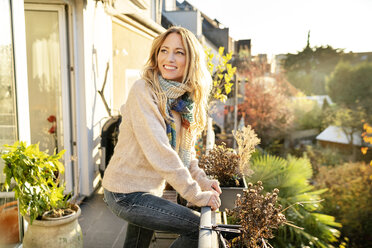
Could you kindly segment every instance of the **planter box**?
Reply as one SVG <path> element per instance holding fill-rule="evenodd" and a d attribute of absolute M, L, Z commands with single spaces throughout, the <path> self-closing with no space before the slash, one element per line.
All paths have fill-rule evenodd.
<path fill-rule="evenodd" d="M 245 179 L 243 176 L 242 183 L 243 181 L 242 186 L 238 187 L 221 187 L 222 193 L 220 196 L 221 202 L 220 210 L 224 212 L 225 208 L 229 209 L 233 209 L 235 206 L 235 201 L 237 197 L 237 194 L 242 194 L 244 189 L 248 188 L 247 187 L 247 184 Z"/>

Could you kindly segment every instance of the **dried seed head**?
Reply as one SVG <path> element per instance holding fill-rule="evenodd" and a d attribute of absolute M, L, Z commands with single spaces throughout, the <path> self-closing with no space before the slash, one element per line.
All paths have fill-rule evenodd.
<path fill-rule="evenodd" d="M 262 247 L 263 242 L 268 239 L 274 237 L 272 230 L 277 228 L 281 225 L 286 222 L 285 216 L 280 211 L 282 206 L 275 207 L 277 204 L 277 198 L 278 190 L 273 190 L 273 192 L 268 192 L 265 197 L 262 193 L 263 186 L 258 184 L 254 185 L 249 183 L 249 189 L 244 191 L 238 198 L 236 202 L 236 208 L 228 212 L 228 215 L 233 217 L 239 220 L 239 224 L 243 226 L 243 233 L 237 238 L 230 242 L 230 247 Z"/>

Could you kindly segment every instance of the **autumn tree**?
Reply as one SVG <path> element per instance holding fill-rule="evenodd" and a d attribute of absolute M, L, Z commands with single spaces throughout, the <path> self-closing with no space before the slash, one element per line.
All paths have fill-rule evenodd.
<path fill-rule="evenodd" d="M 245 83 L 245 94 L 243 103 L 239 104 L 239 114 L 244 117 L 245 125 L 251 125 L 261 139 L 261 143 L 264 147 L 269 145 L 275 139 L 283 137 L 293 121 L 293 115 L 287 103 L 288 103 L 289 99 L 280 83 L 273 78 L 269 77 L 257 77 Z"/>

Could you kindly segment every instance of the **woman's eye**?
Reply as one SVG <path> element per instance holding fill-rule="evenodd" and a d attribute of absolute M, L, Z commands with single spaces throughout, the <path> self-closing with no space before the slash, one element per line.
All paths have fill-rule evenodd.
<path fill-rule="evenodd" d="M 184 54 L 184 52 L 180 51 L 178 51 L 177 54 L 185 55 Z"/>
<path fill-rule="evenodd" d="M 165 53 L 168 51 L 165 49 L 161 49 L 160 52 Z"/>

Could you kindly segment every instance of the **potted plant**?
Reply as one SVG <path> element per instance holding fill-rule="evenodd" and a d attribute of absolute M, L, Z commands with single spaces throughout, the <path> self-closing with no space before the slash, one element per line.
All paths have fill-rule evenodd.
<path fill-rule="evenodd" d="M 6 177 L 4 186 L 7 191 L 13 180 L 15 182 L 13 190 L 15 193 L 15 197 L 19 202 L 19 208 L 21 215 L 23 215 L 29 224 L 23 240 L 23 247 L 82 247 L 82 234 L 81 229 L 78 223 L 78 217 L 81 211 L 78 205 L 68 202 L 69 197 L 63 194 L 65 187 L 60 180 L 61 176 L 64 172 L 64 166 L 59 160 L 63 156 L 64 151 L 51 155 L 39 150 L 39 145 L 35 144 L 27 146 L 25 142 L 15 142 L 12 146 L 5 145 L 1 156 L 5 163 L 4 170 L 3 170 Z"/>
<path fill-rule="evenodd" d="M 230 209 L 234 208 L 235 199 L 237 194 L 242 194 L 243 189 L 247 187 L 245 180 L 245 176 L 252 174 L 252 172 L 249 167 L 249 161 L 251 156 L 255 149 L 255 147 L 260 141 L 252 128 L 249 125 L 234 133 L 234 138 L 236 139 L 238 146 L 238 152 L 236 152 L 230 148 L 226 148 L 225 144 L 219 145 L 215 145 L 213 149 L 209 151 L 206 155 L 202 155 L 199 162 L 199 166 L 204 169 L 207 175 L 219 181 L 223 193 L 220 195 L 221 201 L 221 207 L 222 211 L 226 208 Z"/>

